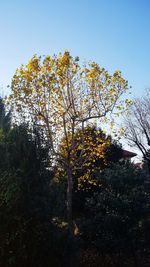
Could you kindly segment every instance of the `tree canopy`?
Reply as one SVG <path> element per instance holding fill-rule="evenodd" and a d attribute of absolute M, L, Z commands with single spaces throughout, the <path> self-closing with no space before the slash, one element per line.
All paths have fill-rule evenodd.
<path fill-rule="evenodd" d="M 119 113 L 128 102 L 121 99 L 122 94 L 128 89 L 128 83 L 122 76 L 120 71 L 115 71 L 111 76 L 105 69 L 100 67 L 96 62 L 90 62 L 81 66 L 80 66 L 78 57 L 73 58 L 68 51 L 63 52 L 65 53 L 52 56 L 44 56 L 44 58 L 34 55 L 27 64 L 22 66 L 16 70 L 12 80 L 11 89 L 12 91 L 9 100 L 15 113 L 13 114 L 18 114 L 18 118 L 26 119 L 31 125 L 34 123 L 43 128 L 45 132 L 45 136 L 49 142 L 51 150 L 54 156 L 61 161 L 66 171 L 68 178 L 67 200 L 68 220 L 71 221 L 72 213 L 72 193 L 73 183 L 72 179 L 73 169 L 72 159 L 74 151 L 75 139 L 75 132 L 79 127 L 83 131 L 86 124 L 95 119 L 99 124 L 102 120 L 106 120 L 107 115 L 111 115 L 114 113 Z M 58 150 L 58 145 L 63 135 L 65 139 L 67 148 L 67 153 L 65 157 Z M 69 139 L 71 135 L 71 145 L 69 145 Z"/>
<path fill-rule="evenodd" d="M 108 113 L 112 113 L 115 109 L 119 111 L 123 106 L 119 105 L 121 95 L 128 89 L 128 83 L 122 76 L 120 71 L 115 71 L 112 76 L 103 68 L 101 68 L 96 62 L 90 62 L 81 67 L 79 63 L 79 57 L 73 58 L 68 51 L 63 52 L 65 53 L 52 56 L 39 57 L 35 55 L 29 60 L 28 64 L 24 65 L 17 69 L 15 75 L 13 76 L 11 88 L 12 92 L 9 98 L 15 111 L 27 119 L 35 119 L 40 127 L 45 127 L 49 140 L 55 149 L 55 143 L 60 139 L 62 132 L 67 140 L 67 134 L 74 132 L 76 128 L 81 127 L 83 123 L 88 122 L 93 119 L 98 119 L 105 118 Z"/>

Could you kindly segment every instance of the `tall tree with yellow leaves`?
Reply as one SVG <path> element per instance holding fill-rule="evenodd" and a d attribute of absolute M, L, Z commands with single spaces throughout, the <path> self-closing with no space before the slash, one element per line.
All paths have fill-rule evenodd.
<path fill-rule="evenodd" d="M 72 226 L 72 193 L 73 183 L 72 179 L 73 165 L 72 158 L 74 154 L 75 142 L 75 134 L 77 129 L 80 128 L 82 133 L 86 124 L 96 119 L 98 124 L 110 114 L 119 113 L 128 101 L 123 101 L 121 98 L 122 94 L 127 90 L 128 84 L 126 80 L 122 76 L 120 71 L 115 71 L 112 76 L 103 68 L 101 68 L 96 62 L 90 62 L 81 67 L 79 63 L 79 57 L 73 58 L 68 51 L 63 52 L 65 53 L 52 56 L 39 57 L 35 55 L 30 59 L 27 65 L 23 65 L 17 69 L 13 77 L 11 87 L 12 91 L 9 100 L 14 109 L 17 118 L 24 118 L 31 123 L 34 121 L 41 127 L 45 128 L 45 135 L 49 141 L 49 142 L 53 155 L 60 160 L 66 172 L 68 178 L 67 197 L 67 207 L 68 221 L 71 228 Z M 67 153 L 65 155 L 58 150 L 58 145 L 63 135 L 65 139 Z M 82 137 L 82 147 L 84 147 L 84 134 Z"/>

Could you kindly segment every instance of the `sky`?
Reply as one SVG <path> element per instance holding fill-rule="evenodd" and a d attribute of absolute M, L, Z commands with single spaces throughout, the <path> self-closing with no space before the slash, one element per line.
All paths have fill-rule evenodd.
<path fill-rule="evenodd" d="M 130 86 L 132 86 L 131 92 L 133 96 L 139 96 L 143 94 L 145 88 L 150 87 L 150 0 L 144 0 L 75 0 L 54 0 L 56 1 L 48 0 L 0 0 L 0 84 L 3 89 L 4 95 L 7 91 L 6 87 L 10 82 L 16 68 L 26 63 L 33 54 L 44 55 L 48 54 L 53 55 L 54 53 L 63 52 L 65 48 L 71 52 L 72 56 L 79 56 L 82 61 L 94 60 L 111 73 L 117 70 L 121 70 L 124 78 L 128 80 Z"/>
<path fill-rule="evenodd" d="M 121 70 L 124 78 L 129 81 L 129 86 L 132 86 L 130 98 L 141 97 L 146 88 L 150 87 L 150 0 L 56 0 L 0 0 L 0 94 L 3 96 L 9 93 L 7 86 L 11 84 L 11 79 L 17 67 L 22 64 L 26 64 L 33 54 L 44 55 L 48 54 L 52 55 L 68 49 L 73 56 L 79 56 L 82 62 L 90 60 L 96 61 L 99 65 L 106 68 L 111 74 L 116 70 Z"/>

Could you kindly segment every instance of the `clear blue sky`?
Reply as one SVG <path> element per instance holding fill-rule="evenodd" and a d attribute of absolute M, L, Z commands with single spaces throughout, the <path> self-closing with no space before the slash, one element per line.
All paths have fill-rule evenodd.
<path fill-rule="evenodd" d="M 78 56 L 83 60 L 94 60 L 111 72 L 117 69 L 121 70 L 131 86 L 133 95 L 140 95 L 146 87 L 150 87 L 150 0 L 144 0 L 75 0 L 57 0 L 53 1 L 49 0 L 0 0 L 0 82 L 4 87 L 9 84 L 12 76 L 16 68 L 27 61 L 33 54 L 53 54 L 62 51 L 66 48 L 71 52 L 73 56 Z"/>

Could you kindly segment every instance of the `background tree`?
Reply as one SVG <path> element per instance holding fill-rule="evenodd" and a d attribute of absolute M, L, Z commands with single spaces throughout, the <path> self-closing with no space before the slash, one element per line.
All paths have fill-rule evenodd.
<path fill-rule="evenodd" d="M 119 103 L 121 95 L 127 90 L 127 81 L 123 79 L 120 71 L 116 71 L 112 76 L 104 69 L 94 62 L 91 62 L 85 65 L 81 68 L 79 64 L 79 58 L 72 58 L 69 52 L 65 50 L 64 54 L 54 55 L 53 57 L 45 56 L 44 58 L 33 56 L 26 66 L 23 65 L 17 69 L 12 81 L 12 85 L 11 86 L 12 92 L 9 98 L 14 109 L 15 115 L 18 111 L 18 116 L 26 119 L 31 122 L 37 122 L 37 125 L 44 128 L 46 136 L 50 144 L 51 150 L 56 158 L 59 158 L 66 172 L 68 178 L 67 197 L 67 211 L 69 224 L 72 225 L 72 190 L 73 186 L 72 175 L 73 171 L 72 158 L 75 144 L 74 139 L 76 130 L 80 128 L 84 131 L 84 126 L 92 120 L 98 120 L 98 123 L 108 115 L 118 111 L 124 106 L 122 101 L 121 106 Z M 63 135 L 67 145 L 67 154 L 64 158 L 63 154 L 58 153 L 58 145 Z M 68 140 L 71 132 L 71 146 L 69 145 Z M 84 144 L 84 137 L 81 142 Z M 127 105 L 128 101 L 125 102 Z"/>
<path fill-rule="evenodd" d="M 44 263 L 44 266 L 59 266 L 57 259 L 54 242 L 57 242 L 56 240 L 57 230 L 53 225 L 51 219 L 53 207 L 51 202 L 50 189 L 50 176 L 52 180 L 52 173 L 47 168 L 49 164 L 48 148 L 44 145 L 42 138 L 42 134 L 38 133 L 36 129 L 30 134 L 27 125 L 15 126 L 11 127 L 11 118 L 10 113 L 6 113 L 2 98 L 0 101 L 0 183 L 0 226 L 1 230 L 0 237 L 0 266 L 8 267 L 9 266 L 15 267 L 24 266 L 34 266 L 32 265 L 40 266 Z M 55 241 L 54 241 L 53 232 L 55 233 Z"/>
<path fill-rule="evenodd" d="M 85 198 L 89 195 L 93 194 L 93 191 L 97 191 L 99 188 L 99 184 L 96 178 L 96 173 L 110 167 L 113 163 L 117 163 L 122 157 L 122 149 L 120 144 L 113 140 L 111 136 L 106 134 L 106 133 L 96 126 L 91 124 L 91 125 L 86 126 L 83 131 L 80 127 L 76 132 L 74 138 L 74 150 L 72 154 L 73 176 L 73 211 L 83 212 L 84 202 L 85 204 Z M 67 146 L 65 138 L 62 138 L 60 145 L 60 153 L 65 157 L 67 154 Z M 70 133 L 68 140 L 69 145 L 71 146 L 71 135 Z M 84 145 L 83 147 L 82 140 L 84 137 Z M 60 180 L 63 174 L 60 174 Z"/>
<path fill-rule="evenodd" d="M 128 140 L 129 142 L 132 146 L 136 146 L 141 152 L 145 161 L 147 162 L 149 171 L 150 171 L 150 160 L 149 151 L 148 151 L 150 147 L 150 90 L 147 90 L 144 96 L 140 98 L 135 99 L 127 115 L 125 122 L 125 136 Z"/>
<path fill-rule="evenodd" d="M 11 121 L 11 114 L 10 112 L 6 113 L 5 108 L 5 106 L 3 102 L 3 100 L 0 96 L 0 137 L 3 138 L 1 137 L 5 138 L 5 137 L 8 133 L 10 129 Z"/>
<path fill-rule="evenodd" d="M 97 168 L 101 169 L 101 170 L 105 168 L 110 164 L 114 162 L 118 162 L 119 160 L 122 156 L 122 152 L 121 145 L 115 141 L 113 140 L 111 136 L 106 134 L 102 129 L 93 124 L 87 126 L 85 126 L 83 130 L 80 128 L 76 130 L 74 137 L 74 150 L 72 153 L 72 164 L 74 164 L 74 172 L 77 171 L 81 174 L 79 175 L 82 176 L 82 173 L 86 174 L 88 170 L 89 171 L 91 172 Z M 68 132 L 68 144 L 66 143 L 66 139 L 64 138 L 63 137 L 60 143 L 60 153 L 66 157 L 68 148 L 67 145 L 71 146 L 71 133 L 69 134 Z M 84 145 L 82 142 L 83 138 L 84 140 Z"/>

